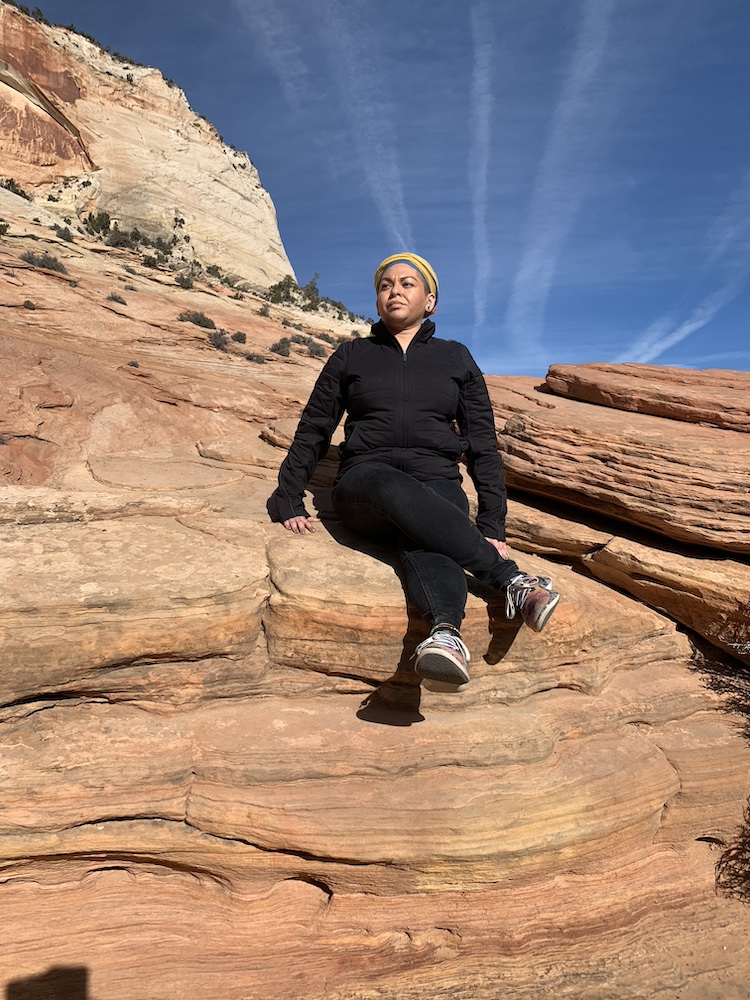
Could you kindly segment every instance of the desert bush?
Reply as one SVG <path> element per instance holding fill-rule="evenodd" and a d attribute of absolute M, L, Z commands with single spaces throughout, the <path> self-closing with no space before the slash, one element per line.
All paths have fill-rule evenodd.
<path fill-rule="evenodd" d="M 245 296 L 241 291 L 237 291 L 229 297 L 230 299 L 238 301 L 244 300 Z"/>
<path fill-rule="evenodd" d="M 126 284 L 123 286 L 125 290 L 133 291 L 137 291 L 136 286 L 135 286 L 131 284 Z"/>
<path fill-rule="evenodd" d="M 130 367 L 138 368 L 139 367 L 139 363 L 135 360 L 131 360 L 126 364 Z"/>
<path fill-rule="evenodd" d="M 241 344 L 245 344 L 247 339 L 246 334 L 243 332 L 238 331 L 231 335 L 231 339 L 236 342 Z"/>
<path fill-rule="evenodd" d="M 105 211 L 100 211 L 95 215 L 90 212 L 83 221 L 84 227 L 91 235 L 102 234 L 110 231 L 111 223 L 111 218 L 109 213 Z"/>
<path fill-rule="evenodd" d="M 290 338 L 292 343 L 299 344 L 308 345 L 314 342 L 312 340 L 310 337 L 303 335 L 299 333 L 295 333 Z"/>
<path fill-rule="evenodd" d="M 125 305 L 127 304 L 126 300 L 120 295 L 114 292 L 107 295 L 107 300 L 110 301 Z"/>
<path fill-rule="evenodd" d="M 143 255 L 142 261 L 144 266 L 150 268 L 156 268 L 158 263 L 157 258 L 152 255 Z"/>
<path fill-rule="evenodd" d="M 257 313 L 258 315 L 266 318 L 270 316 L 270 310 L 269 305 L 265 304 L 260 307 Z"/>
<path fill-rule="evenodd" d="M 175 281 L 178 286 L 184 289 L 188 289 L 193 288 L 194 284 L 193 279 L 189 275 L 181 273 L 177 275 Z"/>
<path fill-rule="evenodd" d="M 216 325 L 214 321 L 208 317 L 202 312 L 184 312 L 179 315 L 178 320 L 184 322 L 190 322 L 200 327 L 208 329 L 216 329 Z"/>
<path fill-rule="evenodd" d="M 222 329 L 220 330 L 215 330 L 208 334 L 208 341 L 217 349 L 223 351 L 227 351 L 227 331 Z"/>
<path fill-rule="evenodd" d="M 285 337 L 270 346 L 270 351 L 284 357 L 290 357 L 290 352 L 291 342 L 289 338 Z"/>
<path fill-rule="evenodd" d="M 287 275 L 280 281 L 269 288 L 267 294 L 268 300 L 273 303 L 292 303 L 294 294 L 299 291 L 299 287 L 294 279 L 291 275 Z"/>
<path fill-rule="evenodd" d="M 16 183 L 13 178 L 9 178 L 2 182 L 1 186 L 7 190 L 29 201 L 32 200 L 30 195 Z"/>
<path fill-rule="evenodd" d="M 8 232 L 9 228 L 9 224 L 1 221 L 0 226 L 0 237 L 5 236 Z"/>
<path fill-rule="evenodd" d="M 266 358 L 262 355 L 255 353 L 250 352 L 245 355 L 245 359 L 250 362 L 261 364 L 266 363 Z"/>
<path fill-rule="evenodd" d="M 72 232 L 67 226 L 65 227 L 55 224 L 52 228 L 57 237 L 67 242 L 73 242 L 74 238 Z"/>
<path fill-rule="evenodd" d="M 67 270 L 59 259 L 48 253 L 41 254 L 41 255 L 28 251 L 21 255 L 21 259 L 33 266 L 47 269 L 66 274 Z"/>
<path fill-rule="evenodd" d="M 310 356 L 315 357 L 326 357 L 326 351 L 322 344 L 313 341 L 308 345 L 308 349 Z"/>
<path fill-rule="evenodd" d="M 35 310 L 37 305 L 32 301 L 27 299 L 23 303 L 23 308 L 30 310 Z"/>
<path fill-rule="evenodd" d="M 138 241 L 134 239 L 132 233 L 125 230 L 121 230 L 116 226 L 111 228 L 105 240 L 106 245 L 116 248 L 121 248 L 136 249 L 139 245 Z"/>

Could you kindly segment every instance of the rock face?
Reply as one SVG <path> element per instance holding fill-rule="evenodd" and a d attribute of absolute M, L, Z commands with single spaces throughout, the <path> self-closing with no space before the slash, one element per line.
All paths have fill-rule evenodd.
<path fill-rule="evenodd" d="M 274 206 L 247 154 L 226 147 L 212 126 L 190 109 L 183 92 L 154 69 L 116 60 L 81 35 L 36 22 L 8 4 L 0 3 L 0 164 L 3 177 L 12 179 L 60 217 L 107 211 L 125 229 L 138 228 L 155 237 L 178 237 L 178 252 L 187 262 L 196 257 L 248 282 L 253 288 L 266 288 L 293 271 L 279 236 Z"/>
<path fill-rule="evenodd" d="M 731 866 L 725 884 L 742 896 L 749 748 L 719 688 L 745 692 L 750 591 L 744 456 L 748 436 L 739 431 L 572 400 L 518 379 L 489 379 L 513 495 L 507 527 L 523 569 L 553 577 L 564 597 L 541 636 L 505 619 L 502 598 L 472 581 L 464 635 L 472 651 L 472 681 L 461 695 L 422 690 L 410 659 L 424 628 L 409 609 L 387 553 L 357 548 L 330 512 L 331 452 L 310 485 L 322 522 L 315 535 L 301 539 L 268 522 L 264 508 L 295 421 L 322 363 L 300 345 L 284 360 L 268 350 L 289 314 L 258 315 L 260 300 L 202 286 L 181 290 L 167 271 L 142 268 L 132 255 L 78 236 L 72 245 L 53 237 L 44 211 L 0 190 L 0 214 L 11 226 L 0 244 L 3 392 L 0 396 L 0 639 L 3 664 L 0 705 L 0 890 L 3 907 L 0 971 L 8 996 L 199 997 L 225 1000 L 513 998 L 736 1000 L 747 997 L 747 901 L 716 890 L 716 862 Z M 212 347 L 205 330 L 177 317 L 196 308 L 246 339 Z M 57 255 L 68 274 L 38 268 L 19 259 L 28 250 Z M 332 332 L 325 317 L 305 313 L 309 336 Z M 584 367 L 567 376 L 578 384 L 614 376 Z M 642 395 L 654 394 L 653 369 L 645 370 Z"/>

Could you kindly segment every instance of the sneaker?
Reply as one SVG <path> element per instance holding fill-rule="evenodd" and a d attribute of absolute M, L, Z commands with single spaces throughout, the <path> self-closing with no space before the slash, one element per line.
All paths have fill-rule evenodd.
<path fill-rule="evenodd" d="M 456 690 L 457 686 L 465 685 L 470 680 L 468 667 L 470 655 L 468 650 L 457 633 L 448 629 L 437 628 L 431 635 L 417 646 L 415 652 L 415 671 L 427 681 L 432 682 L 429 686 L 431 690 Z"/>
<path fill-rule="evenodd" d="M 552 590 L 551 579 L 544 577 L 536 577 L 522 572 L 511 579 L 506 589 L 506 617 L 511 620 L 519 610 L 526 625 L 536 632 L 541 632 L 559 601 L 560 594 Z"/>

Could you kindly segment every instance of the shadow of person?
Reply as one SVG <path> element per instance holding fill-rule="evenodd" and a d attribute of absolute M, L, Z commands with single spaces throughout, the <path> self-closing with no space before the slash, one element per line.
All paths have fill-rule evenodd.
<path fill-rule="evenodd" d="M 367 696 L 356 713 L 357 717 L 363 721 L 377 724 L 406 727 L 425 720 L 420 710 L 421 698 L 421 685 L 419 676 L 415 672 L 413 663 L 416 646 L 426 635 L 427 630 L 424 621 L 409 607 L 408 612 L 409 619 L 406 633 L 403 638 L 402 654 L 394 674 Z"/>
<path fill-rule="evenodd" d="M 88 987 L 88 969 L 84 966 L 54 966 L 41 974 L 10 981 L 6 987 L 6 1000 L 89 1000 Z"/>
<path fill-rule="evenodd" d="M 421 681 L 414 669 L 415 648 L 429 633 L 424 620 L 408 602 L 397 547 L 376 538 L 369 538 L 353 533 L 343 525 L 333 509 L 330 486 L 313 482 L 310 487 L 318 517 L 326 530 L 337 543 L 365 554 L 391 567 L 404 589 L 408 625 L 403 640 L 402 653 L 394 674 L 381 684 L 366 697 L 356 714 L 362 721 L 393 726 L 409 726 L 425 720 L 420 711 L 421 697 Z M 490 666 L 499 663 L 508 653 L 518 633 L 520 622 L 509 623 L 505 617 L 504 602 L 496 590 L 468 575 L 468 590 L 487 604 L 490 640 L 484 659 Z"/>

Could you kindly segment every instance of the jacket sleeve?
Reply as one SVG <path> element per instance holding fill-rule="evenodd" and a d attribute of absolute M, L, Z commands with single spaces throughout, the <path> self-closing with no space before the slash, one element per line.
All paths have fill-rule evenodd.
<path fill-rule="evenodd" d="M 507 510 L 507 494 L 504 482 L 501 457 L 498 451 L 493 411 L 483 376 L 469 352 L 465 349 L 466 375 L 461 389 L 457 414 L 457 423 L 467 446 L 466 451 L 468 470 L 478 494 L 477 526 L 486 537 L 505 540 L 505 521 Z"/>
<path fill-rule="evenodd" d="M 267 502 L 267 509 L 272 521 L 282 522 L 296 516 L 309 516 L 304 506 L 303 495 L 316 466 L 327 451 L 333 434 L 340 420 L 344 410 L 342 375 L 344 368 L 344 349 L 346 345 L 342 345 L 328 360 L 318 378 L 300 419 L 292 444 L 279 472 L 279 485 Z"/>

